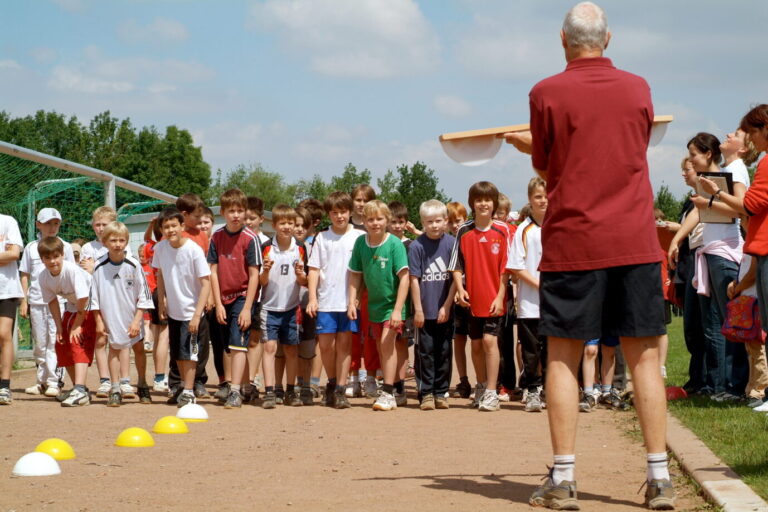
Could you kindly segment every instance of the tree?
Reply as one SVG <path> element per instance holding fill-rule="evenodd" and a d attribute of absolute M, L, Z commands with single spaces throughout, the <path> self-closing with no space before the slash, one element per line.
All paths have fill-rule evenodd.
<path fill-rule="evenodd" d="M 423 162 L 417 162 L 410 167 L 404 164 L 400 166 L 396 169 L 397 177 L 397 185 L 396 190 L 400 201 L 404 203 L 408 209 L 409 216 L 409 220 L 416 225 L 420 225 L 419 208 L 422 202 L 432 199 L 436 199 L 443 202 L 449 202 L 450 198 L 446 196 L 442 189 L 438 189 L 438 179 L 435 175 L 435 171 L 428 168 Z"/>
<path fill-rule="evenodd" d="M 359 184 L 371 184 L 371 175 L 369 170 L 358 171 L 356 167 L 352 163 L 348 163 L 345 167 L 343 173 L 339 176 L 335 176 L 331 178 L 330 187 L 330 192 L 338 190 L 349 193 L 351 194 L 354 188 Z"/>
<path fill-rule="evenodd" d="M 299 184 L 286 184 L 282 175 L 267 171 L 259 164 L 253 164 L 249 167 L 240 165 L 223 178 L 220 170 L 216 183 L 213 188 L 214 196 L 210 198 L 211 204 L 218 203 L 218 197 L 222 192 L 231 188 L 239 188 L 248 196 L 256 196 L 262 199 L 266 210 L 270 209 L 277 204 L 294 204 L 299 188 Z"/>
<path fill-rule="evenodd" d="M 387 170 L 384 177 L 377 179 L 378 188 L 380 192 L 378 198 L 387 203 L 394 201 L 400 201 L 401 197 L 398 188 L 398 178 L 392 170 Z"/>
<path fill-rule="evenodd" d="M 657 192 L 654 203 L 654 207 L 660 209 L 664 214 L 666 220 L 675 220 L 679 217 L 682 206 L 682 201 L 676 200 L 666 185 L 662 185 Z"/>
<path fill-rule="evenodd" d="M 295 197 L 297 202 L 310 198 L 314 198 L 322 201 L 332 191 L 330 185 L 326 183 L 319 174 L 315 174 L 311 180 L 302 179 L 297 182 L 296 187 L 296 192 Z"/>

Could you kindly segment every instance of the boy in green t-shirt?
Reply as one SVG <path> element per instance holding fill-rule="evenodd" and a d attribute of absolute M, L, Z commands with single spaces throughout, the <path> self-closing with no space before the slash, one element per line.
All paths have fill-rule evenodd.
<path fill-rule="evenodd" d="M 394 395 L 394 383 L 397 372 L 397 361 L 395 349 L 395 341 L 402 333 L 405 316 L 404 304 L 408 293 L 408 262 L 405 248 L 402 242 L 386 231 L 392 215 L 386 204 L 378 200 L 367 202 L 363 210 L 367 235 L 359 237 L 355 243 L 349 265 L 348 317 L 353 320 L 357 319 L 358 295 L 363 279 L 368 292 L 368 308 L 371 332 L 377 341 L 379 356 L 384 375 L 384 383 L 382 391 L 373 406 L 374 410 L 391 410 L 397 407 Z"/>

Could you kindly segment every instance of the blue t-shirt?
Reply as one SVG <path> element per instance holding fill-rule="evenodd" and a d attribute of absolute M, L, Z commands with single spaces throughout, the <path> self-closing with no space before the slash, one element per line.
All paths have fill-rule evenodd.
<path fill-rule="evenodd" d="M 425 319 L 430 320 L 437 319 L 440 306 L 445 302 L 452 283 L 452 276 L 448 268 L 455 239 L 452 235 L 444 234 L 439 240 L 431 239 L 424 233 L 410 244 L 408 254 L 410 275 L 419 278 L 422 306 Z"/>

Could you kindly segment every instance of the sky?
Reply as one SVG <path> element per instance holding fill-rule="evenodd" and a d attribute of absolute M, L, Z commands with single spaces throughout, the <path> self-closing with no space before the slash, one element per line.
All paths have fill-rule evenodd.
<path fill-rule="evenodd" d="M 268 0 L 254 1 L 108 0 L 5 0 L 0 45 L 0 108 L 17 117 L 51 109 L 86 123 L 97 113 L 108 110 L 117 118 L 130 118 L 134 126 L 177 126 L 189 130 L 211 168 L 226 173 L 239 164 L 260 164 L 267 170 L 282 174 L 289 183 L 318 174 L 327 179 L 341 173 L 347 162 L 371 171 L 374 181 L 388 170 L 420 161 L 435 171 L 441 188 L 452 198 L 465 202 L 468 188 L 474 181 L 491 180 L 510 197 L 516 210 L 526 202 L 526 184 L 533 175 L 529 158 L 506 144 L 488 164 L 467 168 L 448 159 L 437 140 L 442 133 L 528 122 L 528 91 L 539 80 L 564 69 L 565 63 L 558 33 L 565 13 L 575 2 L 527 0 Z M 768 68 L 764 64 L 768 2 L 761 0 L 718 2 L 708 0 L 624 2 L 602 1 L 613 36 L 605 55 L 618 67 L 643 76 L 651 86 L 656 113 L 676 117 L 661 144 L 648 150 L 653 189 L 666 184 L 677 197 L 687 192 L 678 171 L 687 140 L 701 130 L 724 137 L 753 105 L 767 102 Z"/>

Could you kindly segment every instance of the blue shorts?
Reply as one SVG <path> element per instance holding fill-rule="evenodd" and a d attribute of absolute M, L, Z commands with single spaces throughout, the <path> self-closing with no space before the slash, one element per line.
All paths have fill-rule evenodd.
<path fill-rule="evenodd" d="M 318 312 L 316 324 L 316 334 L 322 334 L 344 332 L 358 332 L 358 321 L 349 319 L 346 312 Z"/>
<path fill-rule="evenodd" d="M 588 340 L 585 342 L 585 346 L 595 346 L 599 344 L 608 347 L 615 347 L 619 345 L 619 337 L 615 336 L 606 336 L 596 339 Z"/>
<path fill-rule="evenodd" d="M 296 318 L 296 309 L 283 312 L 275 312 L 262 310 L 262 325 L 266 326 L 264 337 L 265 340 L 277 340 L 280 344 L 291 345 L 298 345 L 299 341 L 298 328 Z"/>
<path fill-rule="evenodd" d="M 231 303 L 224 305 L 226 313 L 226 326 L 222 331 L 228 338 L 225 345 L 228 350 L 243 351 L 247 351 L 250 337 L 250 328 L 241 332 L 238 322 L 238 318 L 245 304 L 245 296 L 240 296 Z"/>

